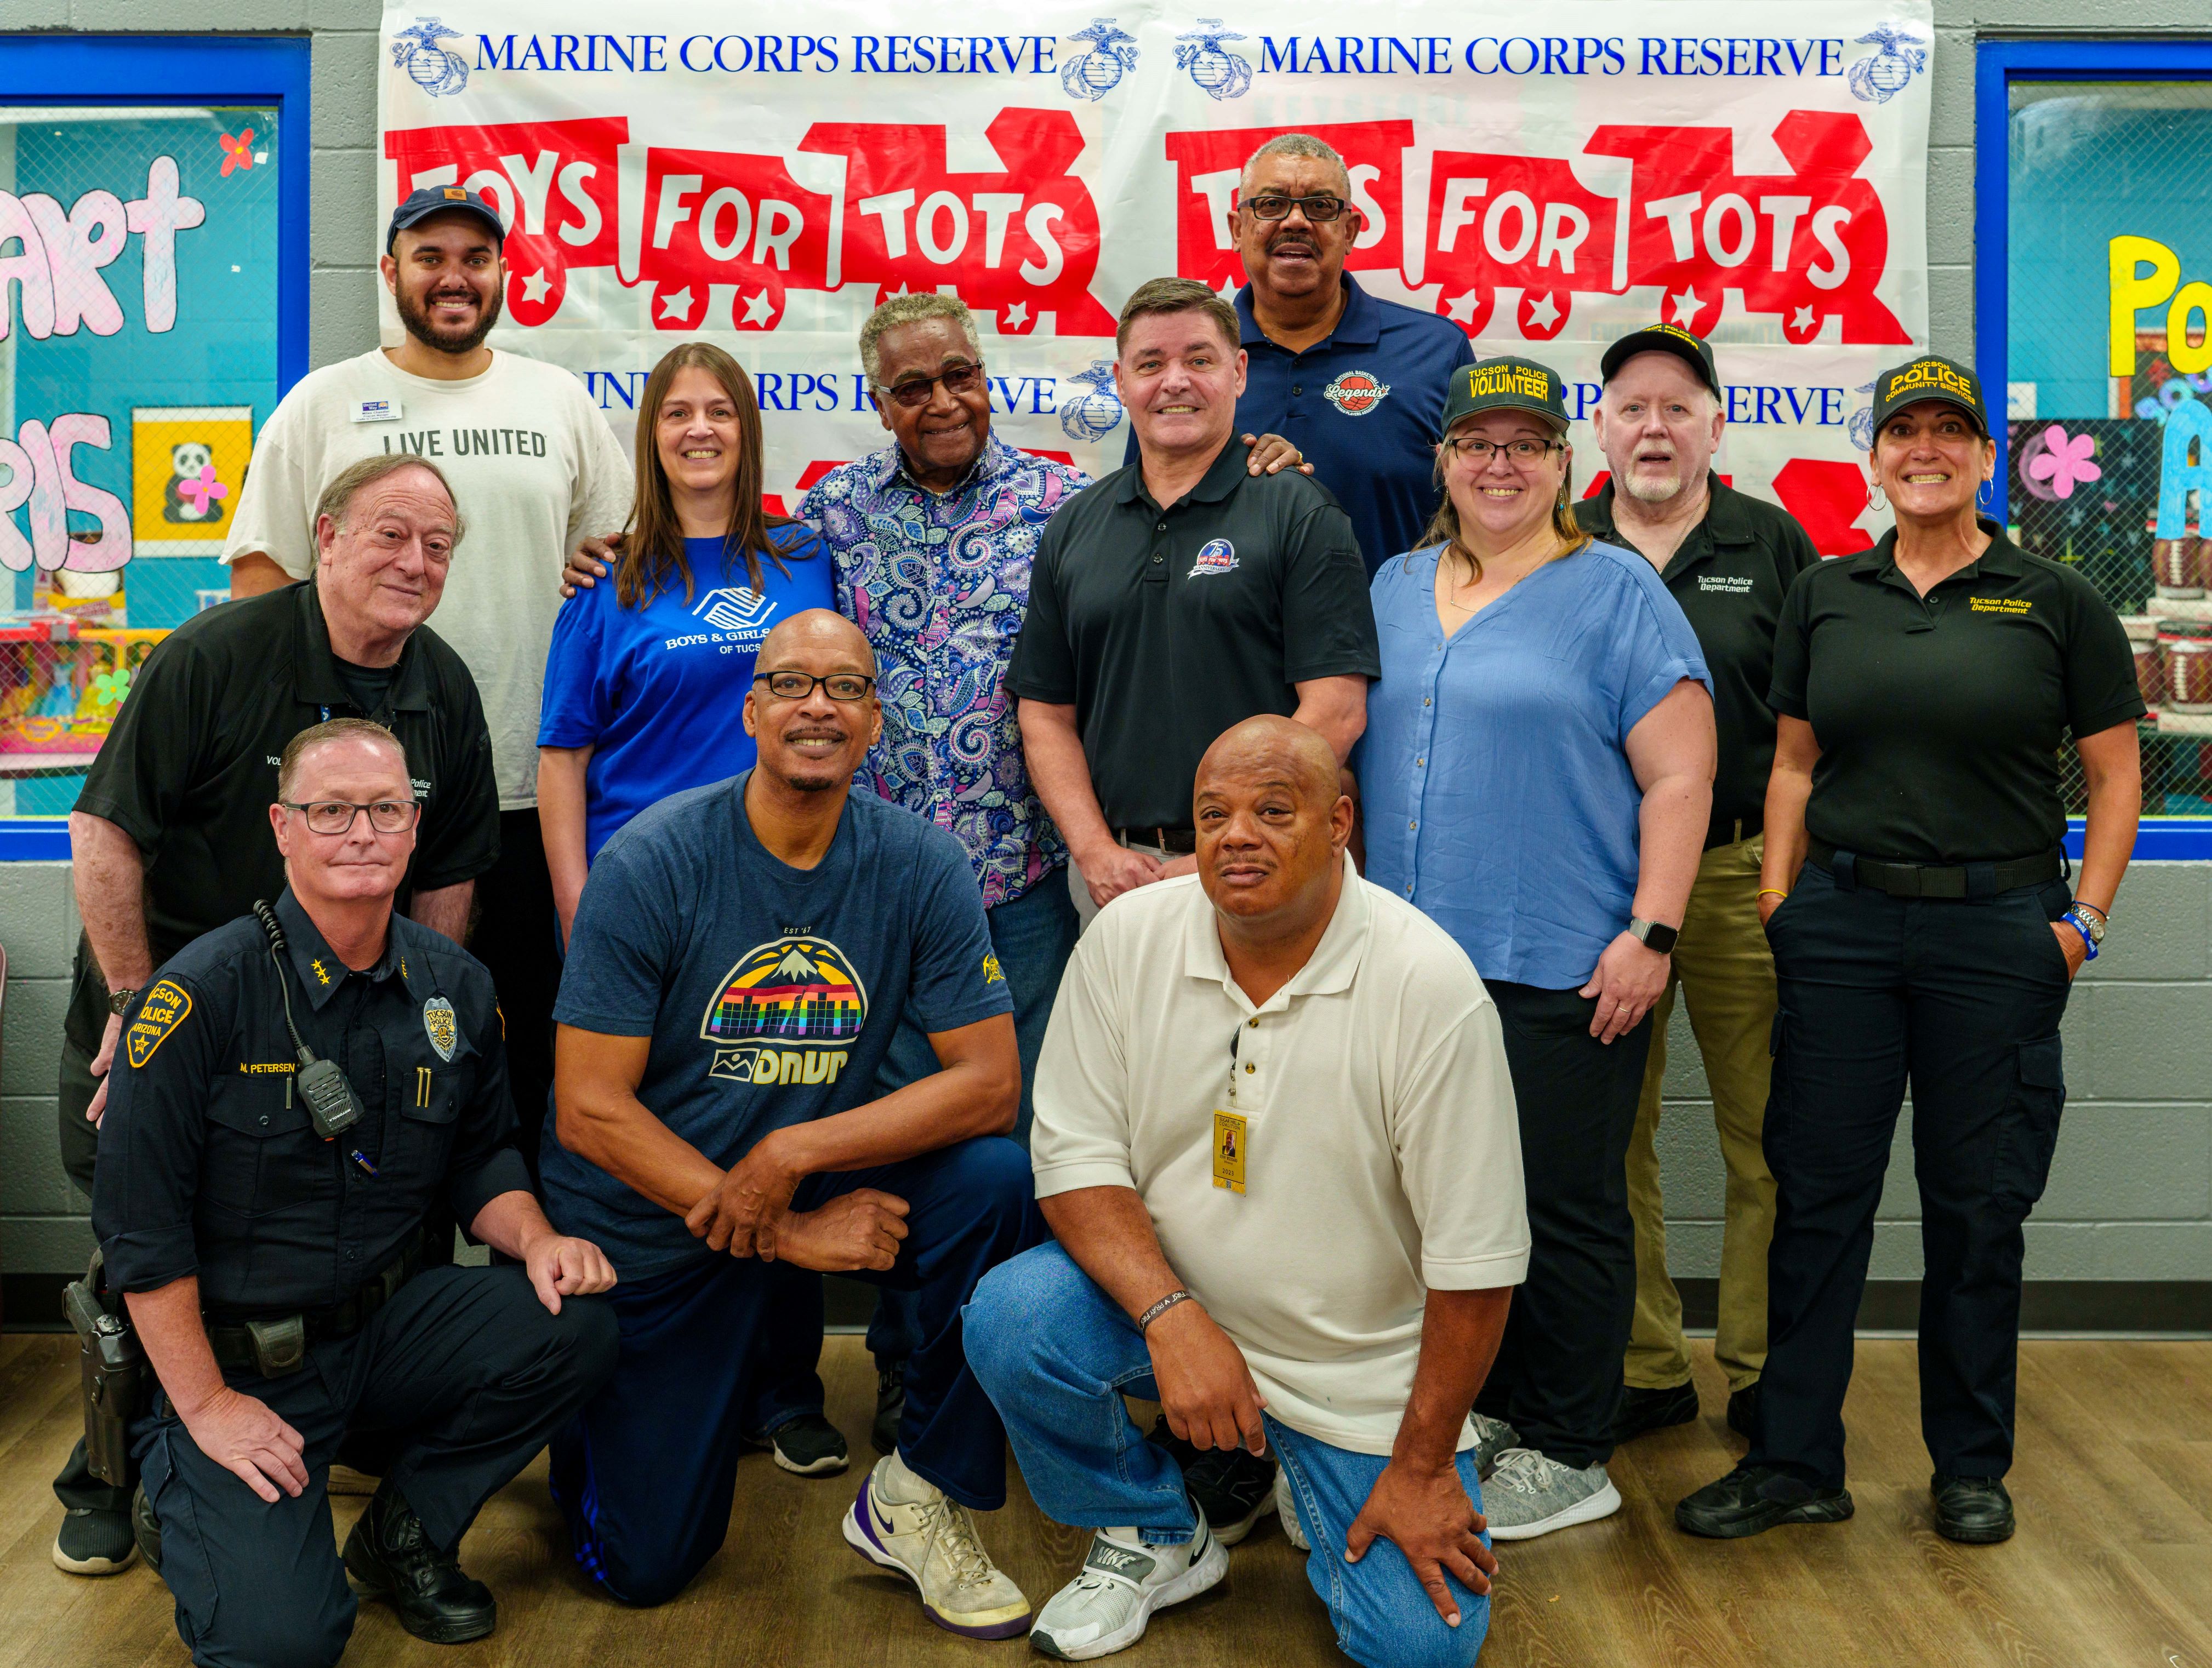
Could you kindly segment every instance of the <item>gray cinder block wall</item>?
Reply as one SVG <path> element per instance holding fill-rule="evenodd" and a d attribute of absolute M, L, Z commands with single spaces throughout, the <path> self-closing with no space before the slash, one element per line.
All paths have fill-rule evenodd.
<path fill-rule="evenodd" d="M 2212 864 L 2137 864 L 2119 898 L 2112 949 L 2079 981 L 2064 1027 L 2069 1101 L 2050 1189 L 2028 1230 L 2028 1276 L 2035 1282 L 2212 1280 L 2212 1075 L 2204 1043 L 2212 1036 Z M 90 32 L 210 30 L 309 35 L 313 43 L 312 356 L 318 366 L 364 351 L 378 340 L 374 286 L 375 74 L 380 9 L 374 0 L 228 0 L 185 22 L 173 6 L 142 0 L 0 0 L 0 32 L 66 29 Z M 76 918 L 65 863 L 0 864 L 0 938 L 10 957 L 0 1079 L 0 1268 L 15 1275 L 80 1267 L 90 1241 L 80 1201 L 59 1169 L 54 1138 L 56 1058 Z M 2203 0 L 1938 0 L 1928 189 L 1932 346 L 1970 362 L 1973 355 L 1973 43 L 1983 35 L 2212 34 Z M 1693 1040 L 1679 1013 L 1674 1026 L 1661 1145 L 1675 1273 L 1691 1280 L 1717 1271 L 1721 1166 Z M 1911 1280 L 1920 1270 L 1909 1127 L 1901 1128 L 1877 1233 L 1873 1272 L 1877 1279 Z"/>

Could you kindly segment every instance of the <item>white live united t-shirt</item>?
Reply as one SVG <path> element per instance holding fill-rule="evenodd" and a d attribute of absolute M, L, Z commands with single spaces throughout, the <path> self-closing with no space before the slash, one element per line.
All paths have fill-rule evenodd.
<path fill-rule="evenodd" d="M 309 577 L 316 563 L 312 514 L 325 483 L 349 465 L 371 454 L 404 450 L 434 460 L 452 483 L 466 529 L 430 625 L 461 657 L 476 680 L 489 725 L 502 810 L 534 805 L 541 692 L 565 557 L 580 538 L 621 530 L 633 496 L 630 464 L 578 379 L 562 368 L 501 351 L 480 376 L 455 381 L 428 380 L 399 371 L 380 349 L 309 373 L 284 397 L 259 434 L 223 559 L 259 549 L 295 579 Z"/>
<path fill-rule="evenodd" d="M 1078 942 L 1054 1005 L 1036 1072 L 1031 1153 L 1039 1198 L 1096 1186 L 1132 1187 L 1142 1198 L 1169 1265 L 1239 1348 L 1272 1414 L 1292 1428 L 1352 1453 L 1389 1453 L 1415 1378 L 1427 1290 L 1513 1286 L 1525 1278 L 1530 1246 L 1516 1105 L 1496 1010 L 1463 950 L 1413 907 L 1359 878 L 1347 857 L 1337 911 L 1304 968 L 1256 1010 L 1229 973 L 1212 908 L 1194 875 L 1146 885 L 1115 899 Z M 1243 1193 L 1213 1185 L 1216 1111 L 1244 1118 Z M 1457 1447 L 1475 1445 L 1469 1422 Z"/>

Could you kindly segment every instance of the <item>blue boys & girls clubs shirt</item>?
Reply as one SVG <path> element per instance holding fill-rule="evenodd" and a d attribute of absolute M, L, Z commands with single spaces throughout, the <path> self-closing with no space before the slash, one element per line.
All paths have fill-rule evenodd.
<path fill-rule="evenodd" d="M 726 1168 L 774 1130 L 837 1113 L 875 1097 L 877 1071 L 908 1003 L 925 1033 L 949 1030 L 1012 1011 L 966 852 L 951 834 L 859 787 L 849 794 L 829 851 L 811 871 L 790 868 L 761 846 L 744 809 L 748 773 L 672 797 L 636 816 L 603 848 L 581 897 L 553 1016 L 560 1023 L 605 1034 L 652 1039 L 638 1098 L 677 1135 Z M 599 1243 L 624 1280 L 649 1277 L 714 1253 L 674 1215 L 561 1147 L 550 1117 L 541 1161 L 546 1209 L 563 1231 Z"/>
<path fill-rule="evenodd" d="M 1624 749 L 1630 731 L 1684 677 L 1711 684 L 1695 634 L 1649 561 L 1616 546 L 1598 543 L 1535 570 L 1445 638 L 1437 614 L 1433 588 L 1441 546 L 1389 561 L 1371 582 L 1383 675 L 1369 690 L 1368 726 L 1352 761 L 1363 791 L 1370 881 L 1413 902 L 1460 943 L 1482 977 L 1555 990 L 1583 986 L 1606 946 L 1628 925 L 1638 870 L 1640 793 Z"/>
<path fill-rule="evenodd" d="M 1349 516 L 1370 575 L 1390 557 L 1415 547 L 1441 500 L 1432 459 L 1451 375 L 1476 358 L 1470 340 L 1451 319 L 1371 296 L 1348 274 L 1343 276 L 1346 305 L 1332 335 L 1297 355 L 1271 342 L 1255 321 L 1249 283 L 1233 300 L 1248 359 L 1247 385 L 1235 409 L 1238 434 L 1278 433 L 1294 443 Z M 1124 462 L 1136 462 L 1139 452 L 1132 428 Z"/>
<path fill-rule="evenodd" d="M 639 812 L 672 794 L 729 777 L 752 767 L 757 749 L 740 717 L 761 643 L 771 627 L 798 611 L 834 606 L 831 564 L 811 528 L 796 523 L 770 530 L 787 573 L 763 556 L 763 594 L 751 591 L 742 555 L 726 565 L 721 538 L 687 538 L 684 549 L 694 581 L 689 603 L 680 585 L 665 586 L 641 609 L 621 606 L 611 575 L 564 602 L 556 617 L 544 678 L 538 746 L 594 749 L 586 769 L 586 858 L 593 862 L 607 840 Z"/>

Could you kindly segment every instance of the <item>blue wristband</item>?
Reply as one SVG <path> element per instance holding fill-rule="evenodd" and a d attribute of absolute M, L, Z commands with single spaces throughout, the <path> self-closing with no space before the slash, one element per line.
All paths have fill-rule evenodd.
<path fill-rule="evenodd" d="M 2073 926 L 2083 940 L 2086 952 L 2084 962 L 2094 961 L 2100 953 L 2100 948 L 2087 925 L 2074 909 L 2070 908 L 2059 918 L 2066 924 Z"/>

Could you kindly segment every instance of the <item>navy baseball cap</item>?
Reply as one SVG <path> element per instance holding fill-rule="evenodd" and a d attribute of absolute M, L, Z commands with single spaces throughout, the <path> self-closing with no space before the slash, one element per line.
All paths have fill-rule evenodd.
<path fill-rule="evenodd" d="M 1508 355 L 1483 360 L 1455 370 L 1449 379 L 1439 439 L 1449 435 L 1454 425 L 1468 415 L 1495 409 L 1520 410 L 1541 417 L 1564 435 L 1571 422 L 1564 404 L 1564 385 L 1557 372 L 1536 361 Z"/>
<path fill-rule="evenodd" d="M 398 234 L 438 213 L 451 210 L 472 214 L 483 219 L 495 237 L 503 245 L 505 228 L 495 209 L 479 194 L 456 185 L 419 188 L 397 207 L 387 230 L 386 252 L 392 252 Z"/>
<path fill-rule="evenodd" d="M 1607 350 L 1601 361 L 1601 379 L 1609 382 L 1629 359 L 1643 353 L 1655 351 L 1670 354 L 1683 361 L 1717 397 L 1723 397 L 1711 349 L 1706 340 L 1677 326 L 1661 323 L 1646 326 L 1617 340 Z"/>
<path fill-rule="evenodd" d="M 1929 355 L 1882 373 L 1876 380 L 1872 422 L 1876 433 L 1894 412 L 1907 405 L 1928 399 L 1948 403 L 1968 416 L 1985 439 L 1990 432 L 1981 384 L 1972 369 L 1951 359 Z"/>

